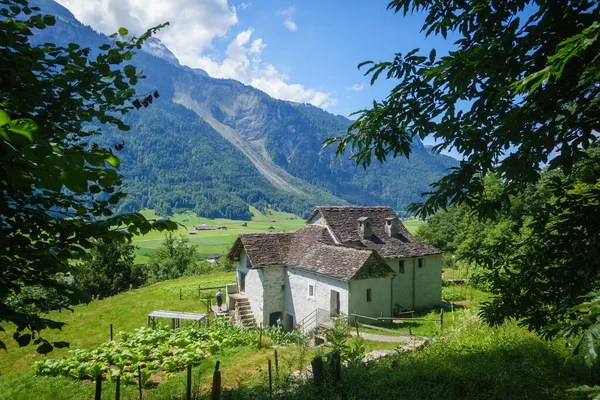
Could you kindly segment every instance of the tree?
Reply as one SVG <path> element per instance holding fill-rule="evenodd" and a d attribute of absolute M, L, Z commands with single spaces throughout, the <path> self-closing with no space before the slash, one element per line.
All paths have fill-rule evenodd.
<path fill-rule="evenodd" d="M 182 238 L 178 240 L 174 238 L 172 232 L 167 232 L 164 242 L 157 248 L 152 257 L 148 266 L 148 276 L 149 282 L 153 283 L 171 279 L 175 279 L 183 276 L 187 273 L 195 270 L 197 265 L 197 248 L 189 243 L 187 239 Z"/>
<path fill-rule="evenodd" d="M 46 301 L 38 296 L 27 296 L 28 288 L 41 288 L 55 291 L 73 302 L 82 297 L 79 292 L 57 277 L 68 272 L 75 272 L 69 261 L 85 258 L 94 244 L 92 238 L 104 238 L 118 242 L 129 241 L 134 234 L 146 233 L 152 229 L 173 229 L 176 225 L 169 221 L 148 221 L 140 213 L 113 215 L 113 208 L 125 195 L 120 189 L 122 178 L 118 172 L 119 160 L 111 148 L 105 148 L 89 143 L 93 137 L 101 133 L 101 124 L 112 124 L 123 130 L 129 129 L 120 118 L 140 101 L 132 87 L 143 75 L 131 64 L 123 66 L 159 27 L 153 28 L 139 38 L 127 37 L 127 30 L 122 28 L 113 37 L 113 42 L 104 44 L 95 53 L 74 43 L 62 48 L 49 43 L 33 47 L 28 40 L 33 32 L 55 24 L 55 17 L 40 14 L 38 9 L 29 7 L 26 0 L 0 0 L 0 14 L 3 18 L 0 25 L 0 116 L 0 324 L 1 331 L 8 321 L 16 325 L 15 340 L 22 346 L 33 343 L 41 353 L 52 350 L 53 345 L 39 335 L 44 328 L 60 328 L 62 324 L 13 307 L 8 300 L 17 296 L 32 309 L 44 309 Z M 56 302 L 55 309 L 69 307 L 63 302 Z M 0 349 L 6 345 L 0 341 Z M 66 346 L 64 342 L 54 346 Z"/>
<path fill-rule="evenodd" d="M 396 55 L 392 61 L 361 63 L 359 68 L 367 65 L 372 85 L 381 76 L 399 81 L 384 101 L 374 101 L 372 108 L 361 110 L 346 136 L 327 139 L 326 145 L 337 143 L 336 154 L 350 150 L 357 164 L 367 167 L 373 159 L 385 161 L 387 156 L 410 155 L 410 146 L 414 138 L 434 137 L 437 141 L 436 151 L 455 149 L 463 155 L 460 165 L 433 185 L 425 202 L 413 206 L 413 210 L 426 217 L 453 204 L 463 204 L 481 218 L 495 218 L 518 194 L 539 181 L 543 170 L 560 171 L 563 176 L 548 184 L 551 200 L 529 221 L 528 243 L 500 242 L 513 250 L 510 258 L 491 257 L 485 262 L 498 273 L 497 287 L 502 294 L 483 311 L 490 323 L 499 323 L 508 317 L 522 318 L 529 327 L 537 330 L 570 317 L 569 307 L 596 285 L 600 277 L 599 247 L 596 216 L 600 215 L 600 204 L 597 198 L 598 178 L 583 189 L 574 178 L 574 166 L 591 157 L 586 152 L 598 139 L 600 128 L 600 7 L 597 1 L 577 0 L 552 1 L 516 0 L 505 1 L 473 0 L 393 0 L 387 8 L 405 14 L 417 12 L 425 14 L 423 30 L 427 35 L 440 34 L 445 38 L 450 31 L 459 37 L 453 50 L 440 58 L 433 49 L 428 56 L 419 54 L 419 49 Z M 496 196 L 488 196 L 484 182 L 489 175 L 498 176 L 502 184 Z"/>
<path fill-rule="evenodd" d="M 464 202 L 490 215 L 501 203 L 490 204 L 482 200 L 484 193 L 482 178 L 493 173 L 506 181 L 503 198 L 518 192 L 524 185 L 538 181 L 542 167 L 546 162 L 552 170 L 559 168 L 569 175 L 575 162 L 583 157 L 583 151 L 598 139 L 596 132 L 600 129 L 600 105 L 598 101 L 600 74 L 600 11 L 596 1 L 568 0 L 557 2 L 526 0 L 495 1 L 479 0 L 448 1 L 442 0 L 394 0 L 387 8 L 402 13 L 422 12 L 426 15 L 423 30 L 428 35 L 453 33 L 459 36 L 453 51 L 439 59 L 433 49 L 428 56 L 420 55 L 418 48 L 403 55 L 398 53 L 392 61 L 375 63 L 366 60 L 359 67 L 367 66 L 372 85 L 381 75 L 399 81 L 385 100 L 373 103 L 373 108 L 357 111 L 358 117 L 346 136 L 329 139 L 326 144 L 337 143 L 337 154 L 343 154 L 349 146 L 358 165 L 369 166 L 373 157 L 384 162 L 389 154 L 409 156 L 413 138 L 434 137 L 438 142 L 435 151 L 455 149 L 465 157 L 459 167 L 434 184 L 429 198 L 415 209 L 424 217 L 450 204 Z"/>
<path fill-rule="evenodd" d="M 77 265 L 78 272 L 74 279 L 76 287 L 90 296 L 98 297 L 102 298 L 114 295 L 120 292 L 143 285 L 146 279 L 146 275 L 144 270 L 134 265 L 135 256 L 134 252 L 136 247 L 127 242 L 123 243 L 101 239 L 94 240 L 94 246 L 90 251 L 90 257 Z"/>

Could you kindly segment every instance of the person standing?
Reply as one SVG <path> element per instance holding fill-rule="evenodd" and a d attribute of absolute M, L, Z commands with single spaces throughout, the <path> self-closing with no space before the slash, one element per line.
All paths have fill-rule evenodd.
<path fill-rule="evenodd" d="M 222 312 L 223 294 L 223 293 L 220 288 L 217 292 L 216 294 L 216 298 L 218 310 L 218 312 Z"/>

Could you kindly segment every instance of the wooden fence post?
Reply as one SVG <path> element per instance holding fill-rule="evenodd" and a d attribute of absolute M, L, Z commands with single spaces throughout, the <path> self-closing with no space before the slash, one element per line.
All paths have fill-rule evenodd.
<path fill-rule="evenodd" d="M 317 386 L 321 386 L 323 383 L 323 373 L 324 371 L 323 360 L 320 356 L 316 356 L 311 362 L 312 369 L 314 381 L 314 385 Z"/>
<path fill-rule="evenodd" d="M 181 287 L 180 290 L 180 300 L 183 300 L 182 289 Z"/>
<path fill-rule="evenodd" d="M 138 385 L 139 395 L 139 399 L 142 400 L 142 383 L 141 372 L 141 368 L 139 364 L 138 365 L 137 367 L 138 371 Z"/>
<path fill-rule="evenodd" d="M 219 370 L 220 361 L 216 362 L 215 370 L 213 376 L 213 382 L 211 394 L 211 400 L 220 400 L 221 390 L 221 374 Z"/>
<path fill-rule="evenodd" d="M 116 389 L 115 400 L 120 400 L 120 375 L 117 375 L 116 378 Z"/>
<path fill-rule="evenodd" d="M 443 330 L 444 312 L 444 308 L 441 308 L 440 315 L 440 330 Z"/>
<path fill-rule="evenodd" d="M 191 365 L 187 365 L 187 385 L 186 396 L 186 400 L 191 400 L 192 398 L 192 367 Z"/>
<path fill-rule="evenodd" d="M 272 396 L 272 368 L 271 359 L 268 359 L 268 367 L 269 385 L 269 392 L 271 398 Z"/>
<path fill-rule="evenodd" d="M 101 400 L 102 382 L 102 376 L 100 373 L 100 375 L 96 377 L 95 400 Z"/>
<path fill-rule="evenodd" d="M 110 340 L 113 341 L 113 325 L 111 322 L 110 327 Z"/>
<path fill-rule="evenodd" d="M 357 337 L 360 337 L 359 330 L 359 325 L 358 320 L 355 316 L 355 325 Z"/>
<path fill-rule="evenodd" d="M 339 383 L 341 376 L 341 360 L 340 353 L 336 351 L 332 351 L 334 352 L 329 353 L 327 357 L 328 370 L 331 375 L 333 383 L 335 384 Z"/>
<path fill-rule="evenodd" d="M 279 382 L 279 377 L 278 360 L 278 356 L 277 349 L 275 349 L 274 352 L 275 367 L 276 381 Z"/>

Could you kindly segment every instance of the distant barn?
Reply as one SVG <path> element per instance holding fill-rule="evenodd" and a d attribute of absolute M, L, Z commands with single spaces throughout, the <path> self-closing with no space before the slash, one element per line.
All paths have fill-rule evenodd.
<path fill-rule="evenodd" d="M 194 230 L 198 231 L 199 230 L 214 230 L 217 228 L 204 224 L 194 225 Z"/>
<path fill-rule="evenodd" d="M 211 263 L 214 263 L 218 261 L 221 256 L 221 254 L 219 253 L 212 253 L 214 254 L 210 254 L 207 258 L 207 261 Z"/>

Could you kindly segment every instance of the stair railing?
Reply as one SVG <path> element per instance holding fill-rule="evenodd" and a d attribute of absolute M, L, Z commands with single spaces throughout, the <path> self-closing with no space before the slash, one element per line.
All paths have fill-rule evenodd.
<path fill-rule="evenodd" d="M 306 334 L 318 328 L 320 324 L 326 323 L 330 321 L 330 316 L 328 311 L 318 308 L 314 310 L 298 323 L 302 328 L 302 332 Z"/>

